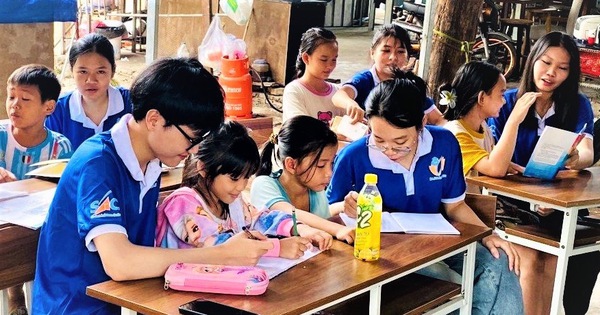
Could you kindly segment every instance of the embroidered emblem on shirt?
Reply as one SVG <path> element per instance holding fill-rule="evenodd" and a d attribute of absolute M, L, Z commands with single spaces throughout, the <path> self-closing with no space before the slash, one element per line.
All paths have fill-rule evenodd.
<path fill-rule="evenodd" d="M 110 211 L 119 211 L 120 209 L 118 206 L 118 200 L 114 197 L 111 198 L 112 192 L 110 189 L 99 201 L 93 201 L 90 206 L 91 210 L 93 211 L 92 218 L 96 217 L 105 216 L 110 216 L 117 217 L 121 215 L 120 212 L 110 214 Z"/>
<path fill-rule="evenodd" d="M 437 180 L 441 179 L 447 175 L 442 175 L 445 165 L 445 159 L 442 155 L 442 157 L 433 157 L 431 163 L 429 167 L 430 172 L 434 175 L 434 177 L 430 177 L 430 181 L 433 180 Z"/>

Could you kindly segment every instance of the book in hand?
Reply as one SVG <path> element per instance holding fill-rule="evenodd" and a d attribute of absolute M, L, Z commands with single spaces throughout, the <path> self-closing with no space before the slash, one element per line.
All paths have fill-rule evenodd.
<path fill-rule="evenodd" d="M 343 117 L 338 116 L 334 117 L 331 125 L 331 129 L 335 132 L 344 136 L 352 141 L 356 141 L 368 133 L 368 126 L 360 122 L 357 122 L 353 124 L 351 123 L 351 119 L 348 115 L 341 116 Z"/>
<path fill-rule="evenodd" d="M 382 212 L 382 222 L 381 233 L 392 233 L 397 232 L 411 234 L 439 234 L 460 235 L 460 232 L 445 219 L 441 213 L 424 213 Z M 356 219 L 348 217 L 345 213 L 341 213 L 340 216 L 346 226 L 356 226 Z"/>
<path fill-rule="evenodd" d="M 586 123 L 578 134 L 577 133 L 549 126 L 545 127 L 524 170 L 523 175 L 528 177 L 532 177 L 549 180 L 554 178 L 560 169 L 563 168 L 572 149 L 578 145 L 584 137 L 584 131 L 587 125 Z"/>

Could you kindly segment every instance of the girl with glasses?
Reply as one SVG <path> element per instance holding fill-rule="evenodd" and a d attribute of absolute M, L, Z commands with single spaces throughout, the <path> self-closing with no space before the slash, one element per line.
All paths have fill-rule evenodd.
<path fill-rule="evenodd" d="M 460 148 L 454 136 L 447 130 L 434 126 L 424 126 L 422 106 L 426 98 L 424 81 L 411 73 L 397 72 L 395 79 L 382 82 L 372 90 L 366 102 L 366 115 L 371 131 L 363 140 L 355 141 L 343 149 L 335 160 L 332 179 L 327 191 L 330 204 L 343 202 L 344 206 L 339 210 L 351 217 L 356 217 L 357 192 L 364 184 L 364 173 L 375 173 L 378 177 L 378 187 L 382 196 L 384 209 L 393 212 L 436 213 L 442 211 L 452 221 L 484 226 L 482 222 L 464 201 L 466 188 L 462 167 Z M 473 314 L 523 314 L 523 306 L 518 277 L 519 259 L 512 246 L 495 235 L 484 238 L 477 246 L 473 307 Z M 444 260 L 445 265 L 437 265 L 421 272 L 436 277 L 453 280 L 462 272 L 463 254 Z"/>

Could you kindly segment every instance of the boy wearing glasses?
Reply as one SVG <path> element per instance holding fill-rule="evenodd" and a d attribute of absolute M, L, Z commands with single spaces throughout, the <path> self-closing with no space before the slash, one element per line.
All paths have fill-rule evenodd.
<path fill-rule="evenodd" d="M 86 286 L 112 279 L 118 281 L 149 278 L 163 276 L 169 265 L 179 262 L 240 265 L 255 265 L 258 259 L 272 247 L 271 243 L 251 240 L 244 233 L 235 236 L 225 244 L 209 248 L 177 249 L 153 248 L 156 223 L 156 209 L 160 184 L 161 162 L 168 166 L 176 166 L 190 154 L 196 153 L 203 135 L 219 126 L 224 120 L 223 93 L 217 81 L 195 59 L 162 59 L 149 66 L 133 83 L 131 90 L 133 113 L 123 116 L 111 130 L 93 136 L 81 145 L 71 159 L 60 180 L 46 220 L 40 233 L 33 297 L 35 314 L 119 314 L 119 307 L 86 296 Z"/>

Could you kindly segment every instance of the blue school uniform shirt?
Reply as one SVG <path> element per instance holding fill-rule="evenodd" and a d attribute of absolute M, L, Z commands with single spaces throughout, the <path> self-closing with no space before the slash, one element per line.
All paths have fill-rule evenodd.
<path fill-rule="evenodd" d="M 546 125 L 562 129 L 566 129 L 564 126 L 560 126 L 557 118 L 554 114 L 554 104 L 548 111 L 543 119 L 535 113 L 538 123 L 537 128 L 527 126 L 523 123 L 519 125 L 515 148 L 512 159 L 513 162 L 522 166 L 527 164 L 543 130 Z M 577 111 L 577 121 L 574 128 L 567 129 L 572 132 L 579 132 L 586 122 L 585 136 L 593 140 L 593 112 L 591 104 L 588 98 L 584 95 L 580 93 L 578 96 L 577 106 L 568 110 Z M 515 106 L 517 100 L 516 97 L 518 89 L 512 89 L 505 92 L 504 96 L 507 103 L 501 109 L 498 117 L 488 119 L 488 124 L 497 143 L 498 142 L 508 118 Z"/>
<path fill-rule="evenodd" d="M 374 87 L 382 81 L 378 77 L 376 73 L 375 66 L 370 69 L 361 71 L 356 74 L 348 81 L 343 84 L 343 86 L 347 86 L 354 90 L 355 100 L 362 109 L 365 110 L 365 102 L 369 94 Z M 433 101 L 430 97 L 427 97 L 423 108 L 424 113 L 427 114 L 435 109 L 435 105 Z"/>
<path fill-rule="evenodd" d="M 159 192 L 161 167 L 156 159 L 148 163 L 145 174 L 141 169 L 133 151 L 126 122 L 133 117 L 129 113 L 109 131 L 94 136 L 87 141 L 74 153 L 59 182 L 46 219 L 41 228 L 33 293 L 33 314 L 119 314 L 119 307 L 87 296 L 85 292 L 87 286 L 111 279 L 103 269 L 102 263 L 93 241 L 95 237 L 108 233 L 123 233 L 133 244 L 153 247 L 156 222 L 156 206 Z"/>
<path fill-rule="evenodd" d="M 20 180 L 25 178 L 27 173 L 35 169 L 30 165 L 43 161 L 55 159 L 69 158 L 73 150 L 68 139 L 59 133 L 46 129 L 47 135 L 44 141 L 33 147 L 25 147 L 18 143 L 14 137 L 11 124 L 0 126 L 0 167 L 4 168 L 11 172 Z"/>
<path fill-rule="evenodd" d="M 122 87 L 116 87 L 109 86 L 108 91 L 108 106 L 106 115 L 101 123 L 97 125 L 86 116 L 81 103 L 81 94 L 76 90 L 69 93 L 59 98 L 57 102 L 55 110 L 46 120 L 45 125 L 50 129 L 64 135 L 70 140 L 74 150 L 78 148 L 82 142 L 95 134 L 109 130 L 125 114 L 132 113 L 132 105 L 129 90 Z"/>
<path fill-rule="evenodd" d="M 439 213 L 442 203 L 454 203 L 465 199 L 466 185 L 462 170 L 462 161 L 459 144 L 453 134 L 449 131 L 440 127 L 432 126 L 426 126 L 419 137 L 419 141 L 415 158 L 409 170 L 385 156 L 382 152 L 369 148 L 366 144 L 373 143 L 369 135 L 352 143 L 341 150 L 335 160 L 333 175 L 327 190 L 327 194 L 330 204 L 344 200 L 345 196 L 351 191 L 360 191 L 364 183 L 364 174 L 369 173 L 377 174 L 378 178 L 377 186 L 382 196 L 384 210 L 392 212 L 427 213 Z"/>

